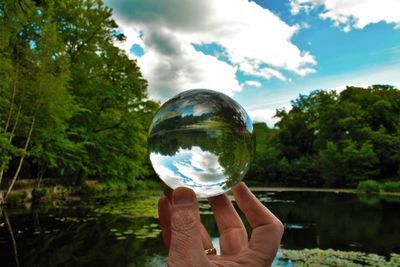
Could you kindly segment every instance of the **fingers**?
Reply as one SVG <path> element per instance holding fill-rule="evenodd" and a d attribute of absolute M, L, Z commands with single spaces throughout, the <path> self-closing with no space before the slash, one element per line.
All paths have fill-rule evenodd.
<path fill-rule="evenodd" d="M 180 187 L 173 191 L 171 210 L 171 221 L 170 226 L 171 232 L 170 243 L 170 247 L 168 259 L 169 262 L 179 262 L 186 259 L 188 263 L 193 262 L 203 262 L 207 261 L 203 246 L 202 239 L 200 232 L 200 218 L 199 209 L 196 197 L 193 191 L 187 188 Z"/>
<path fill-rule="evenodd" d="M 171 220 L 171 205 L 169 199 L 166 197 L 161 197 L 158 203 L 158 212 L 160 224 L 162 232 L 162 236 L 164 243 L 164 244 L 168 251 L 169 249 L 171 233 L 171 224 L 170 226 Z"/>
<path fill-rule="evenodd" d="M 162 235 L 164 242 L 165 247 L 169 250 L 170 244 L 169 245 L 170 239 L 170 217 L 171 219 L 170 212 L 170 206 L 173 200 L 173 190 L 169 187 L 165 185 L 163 191 L 164 189 L 164 195 L 165 195 L 167 199 L 162 201 L 169 201 L 169 206 L 165 203 L 163 203 L 160 207 L 160 201 L 159 204 L 159 213 L 160 223 L 162 231 Z M 213 246 L 212 242 L 207 230 L 206 229 L 202 223 L 200 223 L 200 234 L 202 238 L 203 248 L 206 249 L 212 248 Z M 160 209 L 164 209 L 161 212 Z M 164 213 L 168 213 L 167 212 L 169 213 L 164 215 Z M 169 221 L 164 221 L 164 219 Z M 166 225 L 164 226 L 164 228 L 162 224 Z M 163 215 L 162 217 L 160 216 Z"/>
<path fill-rule="evenodd" d="M 239 216 L 228 197 L 224 194 L 215 197 L 209 198 L 209 202 L 213 211 L 217 225 L 220 235 L 220 239 L 221 255 L 233 255 L 239 253 L 242 249 L 248 245 L 248 240 L 247 233 L 243 224 Z"/>
<path fill-rule="evenodd" d="M 244 183 L 239 183 L 233 190 L 235 198 L 239 207 L 246 216 L 249 223 L 253 229 L 252 235 L 249 244 L 249 248 L 257 252 L 262 256 L 269 260 L 274 257 L 277 250 L 280 244 L 280 241 L 283 234 L 283 226 L 279 219 L 266 208 L 250 191 Z"/>
<path fill-rule="evenodd" d="M 207 230 L 201 222 L 199 226 L 200 228 L 200 233 L 202 240 L 203 247 L 204 251 L 206 249 L 213 248 L 213 245 L 211 239 Z"/>

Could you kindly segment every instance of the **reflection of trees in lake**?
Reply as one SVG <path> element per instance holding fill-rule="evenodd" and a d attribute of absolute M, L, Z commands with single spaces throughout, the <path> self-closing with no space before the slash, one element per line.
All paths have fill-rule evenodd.
<path fill-rule="evenodd" d="M 282 193 L 277 193 L 274 198 L 284 199 L 289 199 L 293 202 L 276 202 L 268 203 L 268 208 L 281 219 L 283 223 L 304 226 L 304 228 L 289 228 L 285 230 L 285 234 L 282 242 L 285 248 L 313 248 L 318 247 L 323 249 L 332 248 L 346 250 L 355 250 L 378 253 L 382 255 L 387 255 L 391 252 L 398 251 L 400 243 L 398 238 L 400 235 L 399 224 L 400 226 L 400 217 L 395 214 L 399 207 L 399 197 L 395 198 L 397 202 L 384 199 L 377 199 L 374 204 L 361 202 L 356 194 L 315 193 L 313 192 L 303 192 L 299 193 L 289 192 Z"/>
<path fill-rule="evenodd" d="M 149 266 L 153 266 L 150 262 L 158 254 L 166 257 L 161 236 L 142 231 L 148 229 L 154 224 L 158 230 L 158 221 L 155 217 L 157 213 L 156 206 L 158 198 L 158 191 L 154 196 L 147 194 L 133 199 L 131 195 L 125 196 L 121 195 L 115 198 L 109 196 L 94 202 L 82 202 L 69 206 L 59 206 L 55 208 L 48 206 L 41 206 L 39 210 L 34 210 L 31 214 L 9 213 L 15 227 L 16 239 L 18 246 L 21 266 Z M 3 267 L 15 265 L 12 251 L 7 251 L 7 244 L 3 246 L 4 242 L 0 247 L 0 257 Z M 35 230 L 31 229 L 32 225 L 31 217 L 39 218 L 41 223 L 36 225 Z M 2 235 L 0 231 L 0 240 L 4 240 Z"/>

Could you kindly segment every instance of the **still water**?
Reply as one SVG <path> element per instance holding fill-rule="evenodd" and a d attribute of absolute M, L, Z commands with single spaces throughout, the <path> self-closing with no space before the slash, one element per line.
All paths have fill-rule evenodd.
<path fill-rule="evenodd" d="M 164 266 L 166 253 L 163 247 L 157 217 L 156 205 L 160 192 L 135 193 L 116 196 L 110 196 L 51 203 L 37 207 L 7 209 L 0 221 L 0 254 L 1 266 Z M 281 247 L 288 249 L 319 248 L 325 249 L 330 248 L 351 251 L 371 252 L 386 256 L 393 252 L 400 253 L 400 197 L 380 198 L 362 195 L 337 193 L 297 192 L 257 192 L 258 198 L 276 214 L 285 224 L 286 228 Z M 213 238 L 218 236 L 217 229 L 209 206 L 206 201 L 201 201 L 200 206 L 203 222 Z"/>

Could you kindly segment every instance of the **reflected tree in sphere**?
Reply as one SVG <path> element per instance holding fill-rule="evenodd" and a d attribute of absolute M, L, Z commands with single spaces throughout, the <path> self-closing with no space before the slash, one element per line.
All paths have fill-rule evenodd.
<path fill-rule="evenodd" d="M 252 122 L 245 110 L 231 98 L 221 93 L 204 89 L 194 89 L 179 94 L 168 101 L 163 105 L 153 119 L 149 132 L 148 142 L 151 161 L 154 169 L 161 179 L 170 187 L 174 189 L 180 186 L 188 187 L 194 190 L 198 197 L 208 197 L 222 194 L 241 181 L 249 168 L 252 160 L 254 148 L 254 139 Z"/>

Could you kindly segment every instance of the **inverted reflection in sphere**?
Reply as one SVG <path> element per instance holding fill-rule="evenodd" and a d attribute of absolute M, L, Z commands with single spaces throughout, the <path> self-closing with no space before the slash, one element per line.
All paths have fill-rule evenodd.
<path fill-rule="evenodd" d="M 193 189 L 198 197 L 207 197 L 219 195 L 227 191 L 241 180 L 249 168 L 252 159 L 254 147 L 253 129 L 251 120 L 246 112 L 239 104 L 229 97 L 221 93 L 204 89 L 196 89 L 183 92 L 172 98 L 163 105 L 153 119 L 149 132 L 148 142 L 150 153 L 150 159 L 154 169 L 161 179 L 170 187 L 174 189 L 180 186 L 184 186 Z"/>

